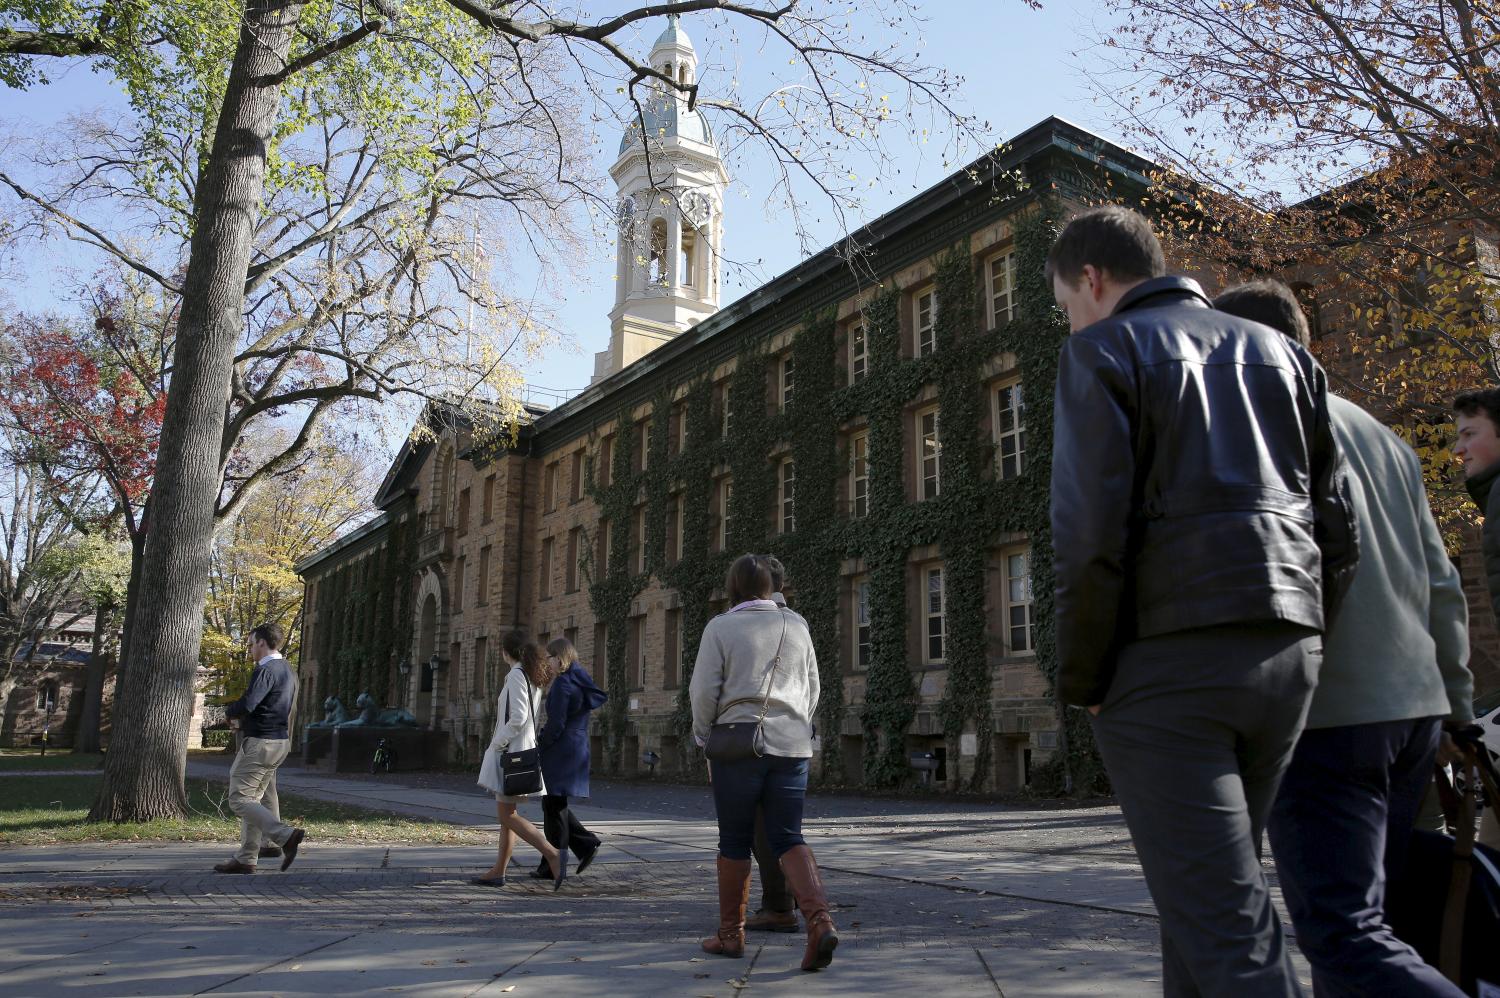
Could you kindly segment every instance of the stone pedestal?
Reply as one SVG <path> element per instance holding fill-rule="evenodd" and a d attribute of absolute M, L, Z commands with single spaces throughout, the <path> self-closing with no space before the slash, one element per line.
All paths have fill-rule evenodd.
<path fill-rule="evenodd" d="M 396 769 L 404 771 L 428 769 L 441 767 L 446 759 L 448 734 L 444 732 L 405 727 L 373 727 L 357 726 L 326 729 L 308 729 L 304 736 L 303 763 L 305 768 L 314 768 L 327 772 L 368 772 L 376 747 L 382 738 L 396 755 Z"/>

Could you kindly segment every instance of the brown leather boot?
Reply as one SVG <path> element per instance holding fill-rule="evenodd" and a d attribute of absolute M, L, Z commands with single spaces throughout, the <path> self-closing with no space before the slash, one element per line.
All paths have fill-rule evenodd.
<path fill-rule="evenodd" d="M 805 845 L 798 845 L 781 856 L 780 863 L 807 925 L 807 945 L 801 967 L 805 971 L 815 971 L 826 967 L 830 964 L 839 940 L 829 912 L 825 890 L 811 849 Z"/>
<path fill-rule="evenodd" d="M 719 906 L 719 926 L 716 935 L 703 940 L 701 946 L 705 952 L 735 958 L 743 957 L 745 946 L 745 915 L 750 893 L 751 860 L 732 860 L 720 855 L 717 859 L 717 875 Z"/>
<path fill-rule="evenodd" d="M 795 933 L 799 927 L 795 910 L 779 911 L 768 908 L 762 908 L 746 919 L 745 931 L 767 931 L 785 933 Z"/>

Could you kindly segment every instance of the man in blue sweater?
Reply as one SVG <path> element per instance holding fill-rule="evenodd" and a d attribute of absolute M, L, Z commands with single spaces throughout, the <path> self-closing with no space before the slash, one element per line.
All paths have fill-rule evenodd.
<path fill-rule="evenodd" d="M 229 807 L 242 819 L 241 847 L 233 859 L 214 866 L 216 872 L 230 874 L 254 874 L 263 838 L 281 846 L 283 872 L 294 862 L 305 831 L 285 824 L 261 800 L 289 751 L 289 716 L 296 698 L 297 680 L 288 662 L 279 652 L 284 632 L 271 622 L 252 629 L 248 641 L 249 654 L 256 662 L 246 694 L 226 707 L 226 718 L 239 721 L 241 737 L 240 746 L 230 773 Z"/>
<path fill-rule="evenodd" d="M 1430 510 L 1417 455 L 1387 428 L 1355 404 L 1329 394 L 1329 411 L 1334 433 L 1348 466 L 1362 555 L 1340 613 L 1324 638 L 1324 659 L 1305 726 L 1275 800 L 1267 830 L 1299 946 L 1311 964 L 1317 996 L 1459 996 L 1463 993 L 1393 934 L 1384 913 L 1386 883 L 1401 872 L 1413 819 L 1432 774 L 1444 722 L 1460 726 L 1472 719 L 1465 596 Z M 1308 347 L 1308 327 L 1294 294 L 1280 282 L 1260 281 L 1227 290 L 1214 301 L 1215 308 L 1264 323 Z"/>

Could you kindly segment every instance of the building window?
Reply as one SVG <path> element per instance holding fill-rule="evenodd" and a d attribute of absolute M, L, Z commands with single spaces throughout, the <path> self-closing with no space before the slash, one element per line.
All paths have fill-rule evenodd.
<path fill-rule="evenodd" d="M 664 559 L 669 566 L 677 564 L 681 559 L 681 535 L 682 525 L 681 521 L 683 501 L 681 495 L 677 494 L 670 497 L 667 510 Z"/>
<path fill-rule="evenodd" d="M 785 410 L 791 402 L 794 383 L 794 359 L 789 355 L 782 358 L 779 365 L 779 384 L 778 395 L 780 409 Z"/>
<path fill-rule="evenodd" d="M 918 293 L 914 299 L 915 320 L 914 324 L 915 342 L 915 356 L 924 357 L 934 352 L 937 346 L 935 324 L 937 313 L 937 301 L 935 289 Z"/>
<path fill-rule="evenodd" d="M 584 453 L 581 449 L 576 451 L 571 455 L 570 468 L 570 502 L 575 503 L 579 502 L 582 496 L 584 476 L 583 471 L 583 461 Z"/>
<path fill-rule="evenodd" d="M 486 545 L 480 549 L 479 555 L 478 578 L 476 594 L 476 605 L 483 607 L 488 604 L 489 572 L 492 550 L 492 545 Z"/>
<path fill-rule="evenodd" d="M 848 336 L 849 352 L 849 383 L 854 384 L 864 379 L 868 372 L 868 354 L 866 330 L 863 323 L 856 323 L 849 328 Z"/>
<path fill-rule="evenodd" d="M 687 441 L 687 413 L 686 406 L 681 406 L 674 410 L 672 418 L 674 421 L 671 425 L 670 437 L 674 449 L 673 454 L 680 454 L 686 449 Z"/>
<path fill-rule="evenodd" d="M 1032 632 L 1032 593 L 1028 552 L 1008 554 L 1005 561 L 1007 632 L 1009 649 L 1012 654 L 1032 651 L 1034 647 Z"/>
<path fill-rule="evenodd" d="M 733 490 L 732 479 L 725 478 L 720 481 L 719 492 L 719 516 L 718 551 L 727 551 L 730 531 L 730 507 Z"/>
<path fill-rule="evenodd" d="M 791 459 L 785 459 L 780 463 L 779 470 L 779 533 L 786 534 L 795 531 L 795 462 Z"/>
<path fill-rule="evenodd" d="M 675 689 L 680 685 L 681 667 L 681 626 L 682 614 L 680 609 L 668 609 L 665 614 L 664 648 L 663 661 L 664 668 L 663 689 Z"/>
<path fill-rule="evenodd" d="M 940 493 L 941 440 L 938 409 L 934 407 L 919 413 L 917 417 L 920 486 L 919 499 L 926 500 L 937 497 Z"/>
<path fill-rule="evenodd" d="M 593 632 L 593 674 L 599 676 L 607 676 L 608 652 L 608 628 L 605 622 L 596 622 Z"/>
<path fill-rule="evenodd" d="M 667 286 L 670 274 L 667 261 L 667 226 L 665 220 L 659 218 L 652 221 L 650 229 L 650 239 L 649 258 L 647 264 L 647 279 L 650 285 Z"/>
<path fill-rule="evenodd" d="M 721 439 L 728 440 L 731 422 L 731 410 L 730 387 L 727 381 L 721 386 L 720 399 L 721 425 Z"/>
<path fill-rule="evenodd" d="M 598 460 L 596 464 L 595 475 L 597 485 L 602 488 L 610 484 L 612 469 L 614 437 L 609 435 L 601 441 Z"/>
<path fill-rule="evenodd" d="M 862 518 L 868 515 L 869 509 L 869 435 L 867 431 L 852 436 L 850 447 L 850 513 L 853 518 Z"/>
<path fill-rule="evenodd" d="M 1290 285 L 1301 306 L 1308 324 L 1310 336 L 1313 340 L 1321 339 L 1324 334 L 1321 318 L 1321 312 L 1316 289 L 1310 284 L 1303 282 L 1299 282 Z"/>
<path fill-rule="evenodd" d="M 597 579 L 601 580 L 608 574 L 612 540 L 612 523 L 608 520 L 603 520 L 600 524 L 598 538 L 598 549 L 596 558 L 597 572 Z"/>
<path fill-rule="evenodd" d="M 989 299 L 989 324 L 993 328 L 1014 318 L 1015 301 L 1014 297 L 1015 285 L 1015 261 L 1013 252 L 1007 252 L 990 258 L 987 270 Z"/>
<path fill-rule="evenodd" d="M 646 512 L 644 506 L 636 508 L 633 518 L 633 534 L 632 541 L 634 569 L 634 574 L 643 574 L 646 569 Z"/>
<path fill-rule="evenodd" d="M 868 668 L 871 652 L 871 636 L 869 606 L 870 584 L 868 578 L 864 576 L 854 579 L 853 588 L 854 644 L 852 662 L 855 669 L 863 670 Z"/>
<path fill-rule="evenodd" d="M 946 626 L 946 602 L 942 567 L 933 567 L 925 570 L 924 575 L 925 659 L 928 664 L 942 664 L 945 660 Z"/>
<path fill-rule="evenodd" d="M 993 420 L 997 450 L 997 472 L 1002 480 L 1018 477 L 1024 469 L 1025 438 L 1023 391 L 1021 382 L 1014 382 L 995 389 Z"/>
<path fill-rule="evenodd" d="M 461 536 L 465 535 L 468 531 L 470 512 L 470 489 L 466 487 L 459 492 L 459 503 L 457 517 L 457 533 Z"/>
<path fill-rule="evenodd" d="M 462 611 L 464 604 L 464 589 L 466 569 L 466 557 L 462 556 L 457 559 L 455 573 L 453 591 L 453 607 L 455 611 Z"/>
<path fill-rule="evenodd" d="M 572 593 L 578 591 L 579 585 L 579 561 L 581 550 L 582 527 L 574 527 L 568 534 L 567 563 L 565 569 L 565 592 Z"/>
<path fill-rule="evenodd" d="M 551 589 L 553 565 L 554 539 L 549 537 L 542 540 L 541 561 L 539 568 L 539 596 L 543 599 L 549 598 L 551 594 Z"/>
<path fill-rule="evenodd" d="M 59 697 L 59 687 L 57 682 L 49 679 L 42 682 L 37 692 L 36 710 L 46 714 L 51 714 L 57 709 Z"/>
<path fill-rule="evenodd" d="M 543 510 L 550 513 L 556 508 L 559 473 L 559 465 L 556 461 L 547 466 L 544 478 Z"/>
<path fill-rule="evenodd" d="M 496 476 L 492 474 L 485 479 L 484 490 L 483 524 L 492 522 L 494 514 L 494 504 L 496 481 Z"/>
<path fill-rule="evenodd" d="M 688 225 L 683 225 L 681 232 L 681 269 L 679 282 L 681 286 L 691 288 L 695 285 L 696 241 L 696 232 Z"/>
<path fill-rule="evenodd" d="M 648 462 L 649 436 L 649 423 L 644 420 L 636 424 L 632 441 L 634 445 L 632 457 L 632 470 L 637 473 L 644 471 Z"/>
<path fill-rule="evenodd" d="M 628 619 L 628 636 L 626 652 L 626 675 L 631 689 L 644 689 L 644 666 L 645 662 L 644 647 L 644 616 L 635 616 Z"/>

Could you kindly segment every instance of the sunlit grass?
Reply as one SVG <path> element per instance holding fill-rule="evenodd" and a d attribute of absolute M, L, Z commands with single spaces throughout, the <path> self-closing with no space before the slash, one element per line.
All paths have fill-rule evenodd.
<path fill-rule="evenodd" d="M 240 823 L 227 807 L 225 784 L 189 779 L 189 816 L 185 821 L 163 820 L 140 823 L 89 823 L 84 820 L 97 792 L 101 777 L 97 775 L 59 776 L 0 776 L 0 844 L 23 845 L 107 841 L 236 841 Z M 368 843 L 482 844 L 493 842 L 493 834 L 470 828 L 420 820 L 283 793 L 280 797 L 282 819 L 306 829 L 310 838 L 323 842 Z"/>

